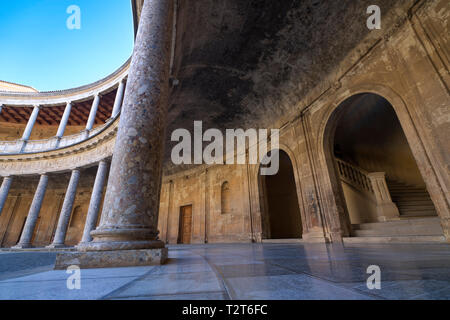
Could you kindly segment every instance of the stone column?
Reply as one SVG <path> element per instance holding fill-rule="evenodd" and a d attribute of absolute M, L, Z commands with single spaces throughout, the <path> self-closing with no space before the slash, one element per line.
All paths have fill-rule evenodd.
<path fill-rule="evenodd" d="M 65 247 L 64 243 L 71 214 L 75 198 L 80 175 L 80 170 L 74 169 L 72 172 L 68 187 L 65 196 L 63 204 L 59 218 L 58 223 L 53 242 L 46 248 L 56 248 Z"/>
<path fill-rule="evenodd" d="M 82 245 L 93 240 L 90 233 L 96 226 L 97 221 L 101 203 L 107 173 L 108 169 L 108 162 L 105 160 L 101 160 L 99 164 L 91 197 L 83 234 L 82 239 L 79 245 Z"/>
<path fill-rule="evenodd" d="M 56 136 L 59 139 L 63 137 L 65 131 L 69 118 L 71 111 L 72 106 L 71 102 L 68 102 L 67 104 L 61 120 Z"/>
<path fill-rule="evenodd" d="M 100 100 L 100 96 L 97 94 L 95 97 L 91 108 L 90 111 L 89 117 L 86 125 L 85 132 L 86 138 L 89 134 L 89 133 L 92 129 L 95 122 L 95 119 L 97 112 Z"/>
<path fill-rule="evenodd" d="M 7 199 L 8 195 L 12 182 L 12 178 L 11 176 L 8 176 L 4 177 L 2 184 L 0 188 L 0 216 Z"/>
<path fill-rule="evenodd" d="M 111 118 L 113 119 L 117 116 L 120 111 L 122 103 L 123 96 L 124 90 L 124 79 L 122 79 L 119 84 L 117 91 L 115 100 L 112 112 Z"/>
<path fill-rule="evenodd" d="M 45 194 L 48 183 L 48 175 L 42 174 L 40 177 L 39 183 L 36 191 L 30 208 L 28 214 L 25 225 L 22 232 L 19 243 L 12 248 L 28 248 L 32 247 L 31 242 L 33 234 L 42 204 Z"/>
<path fill-rule="evenodd" d="M 29 119 L 26 127 L 22 136 L 22 140 L 24 141 L 28 141 L 31 135 L 32 130 L 36 121 L 40 109 L 39 106 L 34 106 L 32 113 Z"/>
<path fill-rule="evenodd" d="M 3 104 L 0 104 L 0 114 L 3 108 Z"/>
<path fill-rule="evenodd" d="M 166 123 L 170 51 L 173 9 L 173 1 L 145 0 L 142 11 L 127 83 L 125 96 L 111 166 L 100 226 L 90 234 L 95 239 L 84 246 L 77 247 L 81 251 L 100 251 L 146 249 L 158 249 L 153 252 L 164 260 L 160 255 L 168 255 L 163 242 L 157 239 L 158 233 L 157 228 L 162 169 L 162 160 Z M 118 252 L 116 262 L 122 261 L 122 256 Z M 142 261 L 133 261 L 132 264 L 142 264 Z"/>

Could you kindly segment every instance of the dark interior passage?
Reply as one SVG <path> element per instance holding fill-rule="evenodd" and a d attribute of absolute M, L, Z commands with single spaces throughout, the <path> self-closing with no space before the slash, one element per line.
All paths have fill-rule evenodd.
<path fill-rule="evenodd" d="M 263 224 L 267 224 L 262 228 L 266 231 L 265 237 L 273 239 L 294 238 L 300 238 L 302 235 L 302 224 L 296 189 L 294 174 L 292 164 L 290 158 L 284 151 L 279 150 L 279 170 L 276 175 L 268 176 L 261 176 L 264 181 L 265 197 L 266 207 L 264 211 L 265 219 L 263 217 Z"/>

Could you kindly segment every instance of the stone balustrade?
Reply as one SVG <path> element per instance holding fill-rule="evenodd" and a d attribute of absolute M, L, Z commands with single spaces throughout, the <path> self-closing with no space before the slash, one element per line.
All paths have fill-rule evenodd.
<path fill-rule="evenodd" d="M 385 172 L 368 172 L 341 159 L 335 158 L 336 163 L 339 175 L 341 180 L 355 188 L 364 194 L 376 203 L 378 220 L 383 221 L 395 220 L 399 218 L 399 212 L 397 206 L 392 201 L 386 181 Z"/>
<path fill-rule="evenodd" d="M 9 141 L 0 141 L 0 155 L 26 154 L 44 152 L 64 148 L 75 145 L 81 142 L 96 136 L 96 135 L 105 130 L 110 126 L 111 122 L 108 122 L 97 127 L 89 131 L 82 131 L 75 134 L 64 136 L 62 138 L 52 137 L 47 139 L 37 140 L 31 140 L 25 141 L 21 140 Z"/>

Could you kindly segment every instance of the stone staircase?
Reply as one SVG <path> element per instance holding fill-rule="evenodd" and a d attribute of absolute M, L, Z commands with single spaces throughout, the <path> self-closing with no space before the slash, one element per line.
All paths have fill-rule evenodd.
<path fill-rule="evenodd" d="M 409 185 L 397 181 L 387 180 L 386 181 L 392 200 L 397 206 L 401 217 L 424 217 L 437 216 L 436 210 L 430 197 L 426 189 Z"/>
<path fill-rule="evenodd" d="M 427 217 L 425 218 L 413 218 L 394 221 L 357 224 L 352 225 L 353 233 L 353 237 L 344 238 L 344 243 L 348 244 L 351 243 L 415 243 L 444 242 L 446 241 L 440 223 L 440 219 L 437 217 Z"/>

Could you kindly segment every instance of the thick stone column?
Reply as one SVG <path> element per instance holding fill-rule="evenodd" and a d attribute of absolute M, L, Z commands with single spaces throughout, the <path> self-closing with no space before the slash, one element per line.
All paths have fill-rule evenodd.
<path fill-rule="evenodd" d="M 64 243 L 71 214 L 75 198 L 80 175 L 80 170 L 74 169 L 72 172 L 68 187 L 66 192 L 65 197 L 59 218 L 58 223 L 53 243 L 46 247 L 50 248 L 54 248 L 65 247 Z"/>
<path fill-rule="evenodd" d="M 79 245 L 83 246 L 82 245 L 93 240 L 90 233 L 95 227 L 97 222 L 105 183 L 108 169 L 108 162 L 105 160 L 101 160 L 99 164 L 91 197 L 83 234 L 82 239 Z"/>
<path fill-rule="evenodd" d="M 31 243 L 32 237 L 42 204 L 45 194 L 48 183 L 48 175 L 42 174 L 40 177 L 39 183 L 36 191 L 30 208 L 28 214 L 25 225 L 22 232 L 19 243 L 12 248 L 28 248 L 32 246 Z"/>
<path fill-rule="evenodd" d="M 114 150 L 100 226 L 90 233 L 95 240 L 77 248 L 81 251 L 100 251 L 123 250 L 117 253 L 115 262 L 122 264 L 126 250 L 141 251 L 136 249 L 158 249 L 154 251 L 147 250 L 147 254 L 151 255 L 155 254 L 162 263 L 168 253 L 163 242 L 157 239 L 158 233 L 157 228 L 162 169 L 162 159 L 166 124 L 170 50 L 172 29 L 173 3 L 167 0 L 145 0 L 142 12 L 126 88 L 124 101 Z M 142 264 L 141 259 L 126 263 L 133 264 Z M 155 259 L 153 255 L 150 259 Z"/>
<path fill-rule="evenodd" d="M 58 129 L 56 136 L 58 138 L 62 138 L 64 134 L 66 128 L 70 115 L 72 106 L 71 102 L 68 102 L 65 109 L 61 120 Z"/>
<path fill-rule="evenodd" d="M 37 118 L 40 110 L 39 106 L 34 106 L 32 113 L 27 123 L 26 127 L 22 136 L 22 140 L 24 141 L 28 141 L 31 135 L 31 133 Z"/>
<path fill-rule="evenodd" d="M 1 214 L 7 199 L 8 195 L 12 182 L 12 178 L 11 176 L 8 176 L 4 177 L 2 184 L 0 188 L 0 216 Z"/>
<path fill-rule="evenodd" d="M 123 79 L 122 79 L 119 84 L 117 91 L 113 108 L 111 118 L 113 119 L 117 116 L 120 111 L 122 104 L 123 97 L 124 91 L 124 84 L 125 80 Z"/>

